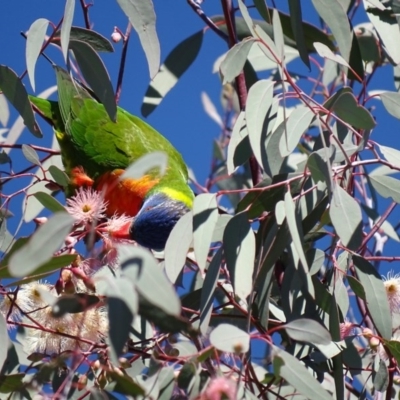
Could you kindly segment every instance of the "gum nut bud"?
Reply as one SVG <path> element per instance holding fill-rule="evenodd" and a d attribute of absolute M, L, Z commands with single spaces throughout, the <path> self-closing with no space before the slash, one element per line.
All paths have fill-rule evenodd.
<path fill-rule="evenodd" d="M 128 360 L 128 359 L 124 358 L 126 357 L 121 357 L 120 359 L 119 357 L 119 362 L 121 367 L 123 368 L 127 368 L 131 367 L 131 365 Z"/>
<path fill-rule="evenodd" d="M 372 330 L 368 328 L 364 328 L 362 332 L 363 336 L 367 338 L 369 338 L 373 336 L 373 334 Z"/>
<path fill-rule="evenodd" d="M 69 269 L 63 269 L 61 273 L 61 279 L 65 282 L 70 282 L 72 278 L 73 274 L 72 273 Z"/>
<path fill-rule="evenodd" d="M 46 217 L 38 217 L 34 219 L 34 222 L 38 225 L 36 226 L 40 226 L 47 222 L 48 218 Z"/>
<path fill-rule="evenodd" d="M 99 370 L 101 365 L 99 360 L 97 360 L 93 362 L 91 366 L 94 371 L 95 371 Z"/>
<path fill-rule="evenodd" d="M 88 379 L 86 375 L 80 375 L 80 376 L 77 383 L 77 387 L 79 391 L 80 391 L 86 387 L 88 380 Z"/>
<path fill-rule="evenodd" d="M 397 375 L 393 377 L 393 383 L 397 385 L 399 385 L 400 383 L 400 376 L 398 375 Z"/>
<path fill-rule="evenodd" d="M 121 34 L 118 32 L 113 32 L 111 36 L 111 38 L 114 43 L 118 43 L 122 38 Z"/>
<path fill-rule="evenodd" d="M 369 340 L 369 344 L 371 348 L 377 348 L 379 346 L 380 342 L 379 338 L 375 337 L 371 337 Z"/>

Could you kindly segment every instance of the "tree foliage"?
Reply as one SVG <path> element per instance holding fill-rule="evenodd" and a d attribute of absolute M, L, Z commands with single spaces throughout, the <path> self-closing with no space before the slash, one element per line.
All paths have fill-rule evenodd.
<path fill-rule="evenodd" d="M 111 40 L 123 43 L 122 57 L 115 91 L 100 54 L 113 51 L 113 43 L 92 28 L 89 3 L 66 0 L 62 20 L 53 22 L 43 18 L 33 21 L 26 36 L 26 70 L 19 75 L 7 65 L 0 65 L 0 120 L 6 141 L 0 145 L 2 216 L 0 230 L 2 258 L 0 264 L 0 393 L 7 399 L 23 398 L 92 399 L 118 398 L 181 399 L 319 399 L 398 398 L 400 377 L 400 277 L 393 273 L 383 279 L 379 271 L 382 263 L 400 261 L 400 255 L 386 255 L 386 241 L 399 242 L 398 223 L 391 214 L 400 202 L 400 149 L 378 144 L 380 122 L 373 103 L 379 100 L 388 114 L 400 120 L 399 69 L 400 33 L 395 2 L 336 0 L 311 0 L 321 20 L 319 28 L 308 22 L 300 0 L 289 0 L 289 15 L 263 1 L 221 0 L 221 15 L 206 15 L 199 1 L 187 0 L 187 8 L 204 21 L 204 29 L 181 40 L 161 64 L 155 12 L 151 0 L 117 0 L 129 23 L 125 34 L 116 27 Z M 42 138 L 42 121 L 28 99 L 27 81 L 35 89 L 35 66 L 50 44 L 58 48 L 66 68 L 90 88 L 114 121 L 123 84 L 129 36 L 137 34 L 148 62 L 149 84 L 141 109 L 145 117 L 153 111 L 196 60 L 206 34 L 227 43 L 227 51 L 213 65 L 221 78 L 222 116 L 206 93 L 202 99 L 206 113 L 221 129 L 213 144 L 213 163 L 206 183 L 191 180 L 197 196 L 192 210 L 177 222 L 162 253 L 114 240 L 106 229 L 117 221 L 97 221 L 91 215 L 75 220 L 83 193 L 63 203 L 59 195 L 69 184 L 54 137 L 52 147 L 32 145 L 30 134 Z M 125 175 L 138 177 L 153 167 L 166 167 L 165 154 L 150 154 L 131 166 Z M 19 218 L 21 225 L 35 223 L 37 228 L 30 236 L 12 235 L 7 228 L 8 218 Z M 392 91 L 370 91 L 370 85 L 379 70 L 393 76 Z M 23 197 L 21 215 L 12 216 L 8 208 Z M 9 104 L 21 115 L 10 130 Z M 30 167 L 17 171 L 15 157 L 24 157 Z M 85 26 L 73 26 L 74 14 L 82 12 Z M 6 189 L 27 177 L 30 181 L 14 191 Z M 356 12 L 365 16 L 363 24 L 354 25 Z M 49 97 L 57 90 L 52 86 L 40 96 Z M 104 216 L 100 205 L 93 215 Z M 300 74 L 305 65 L 309 73 Z"/>

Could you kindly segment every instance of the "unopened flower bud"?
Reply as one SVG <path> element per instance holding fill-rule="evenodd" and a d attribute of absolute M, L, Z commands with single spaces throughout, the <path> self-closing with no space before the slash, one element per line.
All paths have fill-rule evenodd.
<path fill-rule="evenodd" d="M 111 36 L 112 41 L 115 43 L 117 43 L 121 41 L 122 37 L 122 35 L 118 32 L 114 31 Z"/>
<path fill-rule="evenodd" d="M 375 337 L 371 337 L 369 340 L 369 344 L 371 349 L 375 349 L 379 346 L 380 342 L 379 338 Z"/>

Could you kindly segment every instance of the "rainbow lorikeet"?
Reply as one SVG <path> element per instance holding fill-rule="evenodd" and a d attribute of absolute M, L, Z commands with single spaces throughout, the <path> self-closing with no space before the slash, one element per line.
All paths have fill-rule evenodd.
<path fill-rule="evenodd" d="M 59 143 L 64 167 L 71 180 L 70 186 L 67 190 L 67 196 L 73 195 L 76 189 L 82 186 L 90 186 L 96 190 L 104 192 L 104 198 L 107 202 L 107 215 L 123 214 L 134 217 L 129 227 L 129 237 L 144 247 L 158 250 L 163 248 L 172 229 L 180 217 L 192 207 L 194 196 L 188 184 L 188 174 L 186 166 L 180 154 L 169 141 L 148 124 L 139 118 L 118 107 L 116 122 L 111 121 L 104 107 L 94 96 L 91 91 L 75 80 L 62 68 L 55 66 L 58 92 L 58 102 L 30 96 L 30 101 L 53 127 Z M 140 179 L 118 179 L 129 165 L 144 155 L 155 151 L 164 151 L 168 156 L 168 162 L 165 174 L 161 177 L 158 171 L 151 171 Z"/>

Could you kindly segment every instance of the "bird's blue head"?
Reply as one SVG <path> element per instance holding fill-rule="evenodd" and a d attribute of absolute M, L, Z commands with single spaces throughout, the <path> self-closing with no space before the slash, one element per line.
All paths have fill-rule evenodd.
<path fill-rule="evenodd" d="M 131 224 L 129 233 L 131 238 L 142 246 L 156 250 L 161 250 L 165 248 L 165 245 L 170 233 L 180 217 L 187 213 L 189 209 L 185 204 L 180 201 L 175 200 L 162 193 L 155 193 L 146 200 Z"/>

